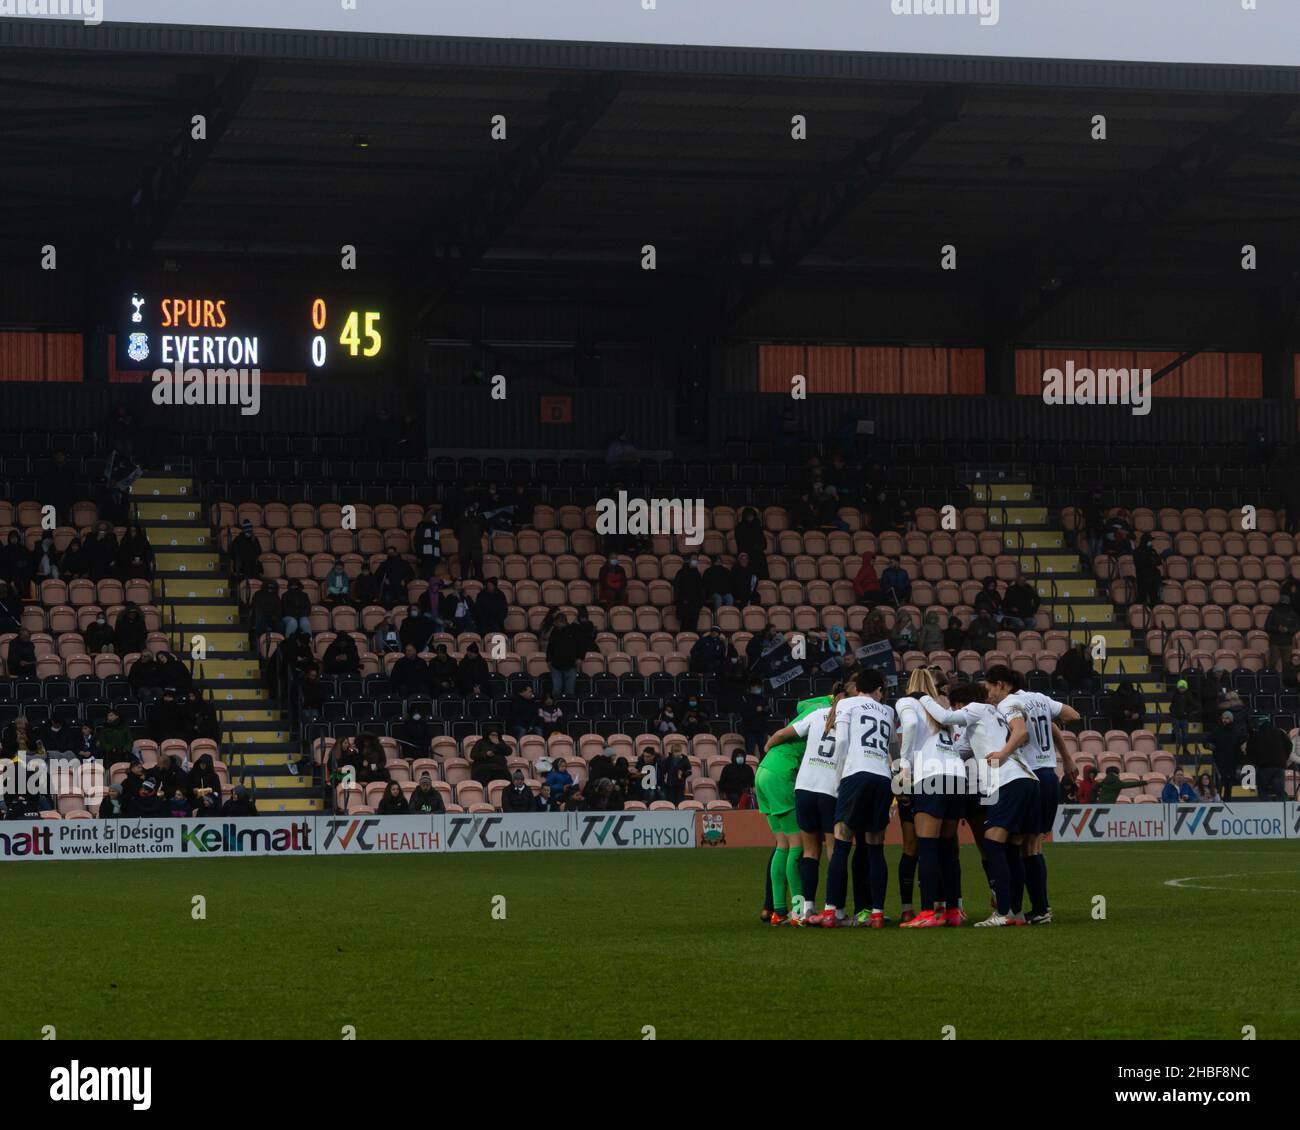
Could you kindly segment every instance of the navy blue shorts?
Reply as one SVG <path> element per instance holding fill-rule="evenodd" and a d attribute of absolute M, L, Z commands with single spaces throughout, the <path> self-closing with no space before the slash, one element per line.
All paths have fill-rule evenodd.
<path fill-rule="evenodd" d="M 852 831 L 873 833 L 882 832 L 888 827 L 890 806 L 893 799 L 892 778 L 879 774 L 863 771 L 841 778 L 834 815 L 835 823 L 846 823 Z"/>
<path fill-rule="evenodd" d="M 964 816 L 969 795 L 964 779 L 952 777 L 932 777 L 914 784 L 911 795 L 914 810 L 941 820 L 959 820 Z"/>
<path fill-rule="evenodd" d="M 795 814 L 799 831 L 811 834 L 829 835 L 834 832 L 837 798 L 824 793 L 807 790 L 795 789 Z"/>
<path fill-rule="evenodd" d="M 1037 827 L 1033 830 L 1037 834 L 1047 834 L 1053 830 L 1056 814 L 1059 806 L 1061 787 L 1055 768 L 1046 768 L 1034 771 L 1040 786 L 1040 804 L 1037 820 Z"/>
<path fill-rule="evenodd" d="M 963 799 L 963 811 L 962 816 L 974 830 L 981 827 L 985 824 L 985 818 L 990 806 L 985 803 L 987 796 L 976 793 L 968 793 Z"/>
<path fill-rule="evenodd" d="M 1040 784 L 1022 777 L 999 785 L 994 804 L 984 807 L 984 828 L 1002 828 L 1013 834 L 1027 833 L 1036 826 L 1040 816 Z"/>

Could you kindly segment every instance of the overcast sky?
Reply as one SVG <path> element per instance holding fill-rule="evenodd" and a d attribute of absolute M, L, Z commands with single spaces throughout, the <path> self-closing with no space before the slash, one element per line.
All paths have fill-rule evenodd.
<path fill-rule="evenodd" d="M 355 0 L 356 11 L 343 10 L 343 0 L 98 0 L 106 22 L 162 23 L 449 36 L 772 47 L 866 51 L 1283 65 L 1300 64 L 1300 0 L 963 0 L 973 6 L 996 3 L 997 22 L 982 26 L 979 15 L 901 15 L 890 8 L 961 0 L 654 0 L 655 10 L 642 9 L 651 0 Z M 0 0 L 1 13 L 32 0 Z M 1259 10 L 1242 10 L 1255 1 Z"/>

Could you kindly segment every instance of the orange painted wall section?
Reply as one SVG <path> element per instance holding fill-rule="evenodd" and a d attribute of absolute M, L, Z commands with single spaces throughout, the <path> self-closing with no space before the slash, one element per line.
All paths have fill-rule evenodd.
<path fill-rule="evenodd" d="M 56 333 L 17 331 L 0 332 L 0 381 L 79 383 L 83 380 L 82 334 L 74 333 Z"/>
<path fill-rule="evenodd" d="M 1158 381 L 1153 392 L 1157 397 L 1178 398 L 1235 398 L 1258 399 L 1263 395 L 1262 359 L 1259 354 L 1208 352 L 1195 355 Z M 1150 368 L 1154 374 L 1177 359 L 1179 352 L 1067 349 L 1023 349 L 1016 352 L 1016 391 L 1023 395 L 1042 395 L 1042 373 L 1049 368 L 1065 369 L 1067 361 L 1073 361 L 1076 368 Z M 1300 388 L 1300 369 L 1298 365 L 1297 383 Z"/>
<path fill-rule="evenodd" d="M 805 376 L 808 394 L 862 394 L 895 395 L 980 394 L 985 390 L 982 349 L 951 349 L 939 347 L 906 347 L 886 346 L 866 347 L 809 345 L 805 346 L 768 345 L 759 347 L 759 391 L 788 394 L 793 376 Z"/>

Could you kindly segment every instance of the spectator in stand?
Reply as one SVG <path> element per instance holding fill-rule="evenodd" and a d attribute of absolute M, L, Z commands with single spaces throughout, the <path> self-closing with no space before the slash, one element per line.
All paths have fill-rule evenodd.
<path fill-rule="evenodd" d="M 39 545 L 33 554 L 36 564 L 35 579 L 37 583 L 48 579 L 57 580 L 60 576 L 60 567 L 61 556 L 55 548 L 53 537 L 48 534 L 42 537 Z"/>
<path fill-rule="evenodd" d="M 911 602 L 912 581 L 896 558 L 888 558 L 886 568 L 879 578 L 879 582 L 883 598 L 896 607 Z"/>
<path fill-rule="evenodd" d="M 374 652 L 379 655 L 394 654 L 400 653 L 404 647 L 400 632 L 394 625 L 391 614 L 385 613 L 376 625 L 372 644 Z M 421 648 L 417 644 L 417 652 Z"/>
<path fill-rule="evenodd" d="M 1159 603 L 1163 578 L 1163 559 L 1154 546 L 1152 534 L 1145 534 L 1133 555 L 1133 560 L 1136 576 L 1136 593 L 1134 603 L 1142 604 L 1149 608 L 1153 608 Z"/>
<path fill-rule="evenodd" d="M 864 644 L 874 643 L 889 639 L 891 634 L 883 614 L 879 608 L 875 608 L 865 617 L 861 631 L 862 639 Z"/>
<path fill-rule="evenodd" d="M 379 603 L 379 584 L 375 576 L 371 571 L 368 561 L 363 561 L 359 568 L 359 572 L 352 585 L 352 603 L 359 609 Z"/>
<path fill-rule="evenodd" d="M 597 599 L 604 607 L 609 608 L 615 605 L 626 605 L 627 601 L 628 578 L 626 571 L 615 556 L 610 556 L 599 571 L 597 579 Z"/>
<path fill-rule="evenodd" d="M 327 647 L 321 659 L 321 666 L 324 674 L 333 677 L 355 677 L 360 675 L 361 662 L 355 641 L 350 632 L 343 631 L 339 633 Z"/>
<path fill-rule="evenodd" d="M 454 581 L 443 592 L 439 600 L 439 618 L 457 632 L 470 632 L 475 630 L 472 606 L 459 581 Z"/>
<path fill-rule="evenodd" d="M 660 788 L 664 799 L 678 806 L 686 797 L 686 785 L 693 771 L 685 745 L 676 744 L 668 751 L 659 766 L 659 776 Z"/>
<path fill-rule="evenodd" d="M 1300 629 L 1300 618 L 1288 595 L 1282 594 L 1268 615 L 1264 627 L 1269 637 L 1269 664 L 1272 669 L 1281 672 L 1285 670 L 1286 658 L 1292 651 L 1295 635 Z"/>
<path fill-rule="evenodd" d="M 546 692 L 538 708 L 538 719 L 543 735 L 548 737 L 553 734 L 564 734 L 565 715 L 564 710 L 558 705 L 550 692 Z"/>
<path fill-rule="evenodd" d="M 966 633 L 957 615 L 951 615 L 948 619 L 946 628 L 943 633 L 943 648 L 954 656 L 966 647 Z"/>
<path fill-rule="evenodd" d="M 1036 626 L 1036 617 L 1041 602 L 1035 587 L 1030 584 L 1021 571 L 1017 570 L 1014 582 L 1007 589 L 1002 599 L 1002 626 L 1012 631 L 1033 630 Z"/>
<path fill-rule="evenodd" d="M 891 648 L 900 655 L 915 649 L 916 642 L 914 625 L 910 613 L 900 610 L 896 618 L 894 630 L 890 638 Z"/>
<path fill-rule="evenodd" d="M 916 642 L 917 649 L 928 654 L 935 651 L 944 650 L 944 632 L 942 627 L 940 613 L 936 610 L 930 610 L 926 614 Z"/>
<path fill-rule="evenodd" d="M 737 554 L 747 553 L 750 566 L 759 579 L 764 580 L 769 578 L 767 559 L 768 546 L 767 535 L 757 511 L 752 507 L 746 507 L 741 511 L 734 535 Z"/>
<path fill-rule="evenodd" d="M 132 750 L 132 740 L 129 726 L 124 722 L 116 709 L 110 708 L 103 723 L 96 730 L 96 740 L 102 755 L 106 772 L 113 765 L 130 761 Z"/>
<path fill-rule="evenodd" d="M 1283 801 L 1288 799 L 1285 789 L 1285 774 L 1287 762 L 1291 752 L 1291 741 L 1286 731 L 1274 725 L 1272 717 L 1261 715 L 1257 720 L 1256 728 L 1246 742 L 1245 763 L 1255 768 L 1257 799 Z"/>
<path fill-rule="evenodd" d="M 91 534 L 83 543 L 83 551 L 86 560 L 89 579 L 97 582 L 114 576 L 118 555 L 118 541 L 112 526 L 106 521 L 100 521 Z"/>
<path fill-rule="evenodd" d="M 1208 773 L 1201 773 L 1197 780 L 1196 792 L 1199 800 L 1203 802 L 1218 801 L 1219 797 L 1212 775 Z"/>
<path fill-rule="evenodd" d="M 450 695 L 456 692 L 457 663 L 449 653 L 446 644 L 439 643 L 435 648 L 434 656 L 429 662 L 429 676 L 431 693 L 436 697 Z"/>
<path fill-rule="evenodd" d="M 507 717 L 507 728 L 517 741 L 528 735 L 542 735 L 538 704 L 532 684 L 524 684 L 511 700 Z"/>
<path fill-rule="evenodd" d="M 137 578 L 152 580 L 154 572 L 154 553 L 146 533 L 142 525 L 136 521 L 128 528 L 118 548 L 116 570 L 119 579 L 123 581 Z"/>
<path fill-rule="evenodd" d="M 310 639 L 312 633 L 311 622 L 311 601 L 300 578 L 293 578 L 288 581 L 281 603 L 283 614 L 283 633 L 286 638 L 300 632 Z"/>
<path fill-rule="evenodd" d="M 1103 527 L 1101 542 L 1101 553 L 1117 557 L 1132 553 L 1133 547 L 1134 531 L 1128 510 L 1118 507 L 1106 520 Z"/>
<path fill-rule="evenodd" d="M 320 721 L 325 704 L 329 699 L 328 689 L 320 680 L 320 666 L 314 663 L 307 668 L 299 685 L 301 720 L 302 726 L 310 726 Z"/>
<path fill-rule="evenodd" d="M 270 633 L 283 631 L 286 619 L 275 581 L 269 581 L 261 584 L 250 602 L 251 632 L 255 643 Z"/>
<path fill-rule="evenodd" d="M 502 791 L 500 798 L 500 810 L 507 813 L 526 813 L 538 811 L 537 799 L 528 785 L 522 771 L 516 769 L 511 777 L 510 787 Z"/>
<path fill-rule="evenodd" d="M 463 697 L 469 697 L 474 694 L 489 695 L 491 673 L 486 661 L 481 654 L 477 643 L 472 642 L 467 645 L 465 653 L 457 669 L 457 689 Z"/>
<path fill-rule="evenodd" d="M 29 592 L 36 572 L 36 562 L 32 554 L 27 550 L 17 530 L 10 530 L 5 546 L 0 552 L 0 576 L 11 586 L 19 600 L 24 599 Z"/>
<path fill-rule="evenodd" d="M 427 508 L 424 517 L 414 530 L 412 540 L 412 549 L 415 554 L 421 576 L 427 581 L 437 573 L 442 561 L 440 516 L 437 506 L 432 505 Z"/>
<path fill-rule="evenodd" d="M 635 765 L 630 772 L 630 777 L 633 782 L 633 788 L 628 797 L 647 805 L 664 798 L 661 780 L 660 758 L 653 749 L 644 748 L 638 758 Z"/>
<path fill-rule="evenodd" d="M 127 673 L 128 683 L 135 697 L 145 701 L 161 696 L 161 685 L 158 680 L 158 665 L 152 652 L 146 650 L 139 653 L 137 658 Z"/>
<path fill-rule="evenodd" d="M 852 586 L 859 603 L 872 608 L 885 598 L 882 586 L 873 564 L 871 551 L 863 553 L 859 569 L 852 582 Z"/>
<path fill-rule="evenodd" d="M 345 570 L 340 562 L 335 561 L 325 578 L 323 584 L 323 602 L 328 607 L 333 608 L 350 602 L 351 582 Z"/>
<path fill-rule="evenodd" d="M 653 732 L 662 737 L 678 732 L 677 721 L 675 707 L 670 703 L 666 703 L 662 707 L 652 726 Z"/>
<path fill-rule="evenodd" d="M 997 625 L 987 610 L 977 612 L 971 621 L 966 634 L 966 647 L 983 656 L 996 647 Z"/>
<path fill-rule="evenodd" d="M 253 526 L 250 520 L 244 520 L 239 534 L 231 540 L 228 550 L 232 570 L 238 579 L 249 579 L 259 577 L 262 571 L 260 560 L 261 546 L 253 531 Z"/>
<path fill-rule="evenodd" d="M 973 603 L 973 610 L 977 614 L 986 612 L 995 625 L 1000 624 L 1003 618 L 1003 602 L 994 577 L 990 575 L 985 577 L 982 582 L 982 588 L 976 596 Z"/>
<path fill-rule="evenodd" d="M 1129 732 L 1142 729 L 1145 713 L 1145 701 L 1140 691 L 1127 679 L 1121 679 L 1112 697 L 1110 715 L 1112 728 Z"/>
<path fill-rule="evenodd" d="M 1245 738 L 1244 725 L 1231 711 L 1222 711 L 1217 724 L 1207 735 L 1207 742 L 1211 748 L 1218 792 L 1224 801 L 1230 801 L 1235 786 Z"/>
<path fill-rule="evenodd" d="M 398 631 L 398 642 L 404 651 L 406 644 L 414 644 L 418 653 L 428 650 L 437 625 L 416 605 L 410 605 Z"/>
<path fill-rule="evenodd" d="M 413 814 L 443 814 L 446 810 L 445 803 L 439 791 L 434 788 L 432 777 L 430 773 L 426 771 L 421 774 L 419 781 L 408 802 L 408 813 Z"/>
<path fill-rule="evenodd" d="M 1160 801 L 1167 804 L 1182 803 L 1196 803 L 1199 799 L 1195 789 L 1186 779 L 1184 772 L 1181 768 L 1176 768 L 1171 779 L 1164 784 L 1161 792 Z"/>
<path fill-rule="evenodd" d="M 387 757 L 382 745 L 374 734 L 364 734 L 358 744 L 362 762 L 357 773 L 357 782 L 363 785 L 379 782 L 388 783 L 392 776 L 387 768 Z"/>
<path fill-rule="evenodd" d="M 748 803 L 749 795 L 755 784 L 754 772 L 742 751 L 736 749 L 730 762 L 723 768 L 718 781 L 719 796 L 730 803 L 733 808 L 751 807 Z"/>
<path fill-rule="evenodd" d="M 556 618 L 547 647 L 547 659 L 550 666 L 552 692 L 556 698 L 575 696 L 579 640 L 575 628 L 560 613 Z"/>
<path fill-rule="evenodd" d="M 428 695 L 430 689 L 428 664 L 419 656 L 415 643 L 407 643 L 402 656 L 393 665 L 389 673 L 389 683 L 407 706 L 411 699 Z"/>
<path fill-rule="evenodd" d="M 392 608 L 397 603 L 406 603 L 409 583 L 414 579 L 414 572 L 410 565 L 399 553 L 396 546 L 389 546 L 384 561 L 375 575 L 379 588 L 379 601 L 385 608 Z"/>
<path fill-rule="evenodd" d="M 472 779 L 486 787 L 488 783 L 494 780 L 510 780 L 510 774 L 507 762 L 511 749 L 502 737 L 499 727 L 493 725 L 488 727 L 485 734 L 473 745 L 470 756 Z"/>
<path fill-rule="evenodd" d="M 20 627 L 16 635 L 9 643 L 6 655 L 6 671 L 10 677 L 35 679 L 37 670 L 37 655 L 30 631 L 25 627 Z"/>
<path fill-rule="evenodd" d="M 692 556 L 683 562 L 673 579 L 673 594 L 680 631 L 692 632 L 697 630 L 699 617 L 705 598 L 702 576 L 697 566 L 697 558 Z"/>
<path fill-rule="evenodd" d="M 731 590 L 732 580 L 731 571 L 726 568 L 719 559 L 712 562 L 704 572 L 702 582 L 705 599 L 710 603 L 715 612 L 723 606 L 734 606 L 735 600 Z"/>
<path fill-rule="evenodd" d="M 1086 765 L 1078 780 L 1076 786 L 1076 802 L 1081 803 L 1091 803 L 1095 795 L 1097 772 L 1097 767 L 1093 765 Z"/>
<path fill-rule="evenodd" d="M 233 788 L 231 798 L 221 807 L 222 816 L 243 817 L 250 817 L 258 814 L 255 803 L 248 789 L 242 785 L 238 785 Z"/>
<path fill-rule="evenodd" d="M 168 810 L 166 814 L 171 817 L 189 818 L 193 814 L 194 805 L 184 789 L 177 788 L 172 790 L 168 804 Z"/>
<path fill-rule="evenodd" d="M 1189 723 L 1199 717 L 1199 699 L 1190 691 L 1188 679 L 1180 678 L 1171 697 L 1170 708 L 1170 716 L 1176 754 L 1181 756 L 1188 752 Z"/>
<path fill-rule="evenodd" d="M 140 773 L 129 772 L 123 783 L 123 791 L 127 801 L 128 815 L 143 818 L 166 817 L 170 815 L 169 801 L 165 794 L 160 793 L 156 773 L 140 765 Z"/>
<path fill-rule="evenodd" d="M 524 483 L 517 481 L 511 494 L 513 524 L 516 530 L 533 526 L 535 504 Z"/>
<path fill-rule="evenodd" d="M 1064 687 L 1066 693 L 1084 693 L 1095 692 L 1101 683 L 1093 664 L 1090 650 L 1086 644 L 1081 643 L 1070 647 L 1063 655 L 1056 666 L 1055 675 L 1058 683 Z"/>
<path fill-rule="evenodd" d="M 699 637 L 692 647 L 688 657 L 688 667 L 691 674 L 710 675 L 718 674 L 728 657 L 728 645 L 720 629 L 714 626 L 705 634 Z"/>
<path fill-rule="evenodd" d="M 567 772 L 565 759 L 561 757 L 556 757 L 544 779 L 544 787 L 548 790 L 550 799 L 557 807 L 567 800 L 569 792 L 574 786 L 574 778 Z"/>
<path fill-rule="evenodd" d="M 1112 804 L 1117 801 L 1122 791 L 1126 789 L 1143 787 L 1143 783 L 1140 778 L 1132 781 L 1125 781 L 1121 779 L 1118 768 L 1113 765 L 1109 765 L 1101 781 L 1097 782 L 1093 794 L 1095 802 L 1099 804 Z"/>
<path fill-rule="evenodd" d="M 760 578 L 756 570 L 751 566 L 748 554 L 742 551 L 738 556 L 731 570 L 729 590 L 733 598 L 736 607 L 743 608 L 752 603 L 758 603 L 757 588 Z"/>
<path fill-rule="evenodd" d="M 408 815 L 409 809 L 400 784 L 395 781 L 390 781 L 386 787 L 383 795 L 376 809 L 377 815 Z"/>
<path fill-rule="evenodd" d="M 483 633 L 503 632 L 508 611 L 508 604 L 505 594 L 500 591 L 496 577 L 488 577 L 484 583 L 483 588 L 473 604 L 473 618 L 478 630 Z"/>
<path fill-rule="evenodd" d="M 183 696 L 192 688 L 193 678 L 185 662 L 169 651 L 164 650 L 157 652 L 158 673 L 159 685 L 175 690 L 179 696 Z"/>
<path fill-rule="evenodd" d="M 61 578 L 65 580 L 86 578 L 87 568 L 83 546 L 79 537 L 73 537 L 61 555 L 59 565 Z"/>
<path fill-rule="evenodd" d="M 117 785 L 111 785 L 98 810 L 98 818 L 103 819 L 115 819 L 124 817 L 126 814 L 122 797 L 122 788 Z"/>
<path fill-rule="evenodd" d="M 753 681 L 750 685 L 749 692 L 741 702 L 740 711 L 739 732 L 746 742 L 746 752 L 761 758 L 764 745 L 771 729 L 769 712 L 763 698 L 761 682 Z"/>
<path fill-rule="evenodd" d="M 454 527 L 457 540 L 461 581 L 483 577 L 483 550 L 484 524 L 475 505 L 466 509 Z"/>

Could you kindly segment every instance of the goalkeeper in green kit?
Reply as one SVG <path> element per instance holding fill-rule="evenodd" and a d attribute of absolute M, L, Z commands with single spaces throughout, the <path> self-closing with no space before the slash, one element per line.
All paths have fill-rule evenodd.
<path fill-rule="evenodd" d="M 772 925 L 783 925 L 792 921 L 798 923 L 805 912 L 799 877 L 799 861 L 802 855 L 802 843 L 795 813 L 795 782 L 805 750 L 805 741 L 800 739 L 773 744 L 770 738 L 755 776 L 755 790 L 759 810 L 765 817 L 776 838 L 776 848 L 769 860 L 768 874 L 765 883 L 767 894 L 761 919 Z M 812 711 L 833 705 L 830 695 L 799 701 L 792 723 Z"/>

